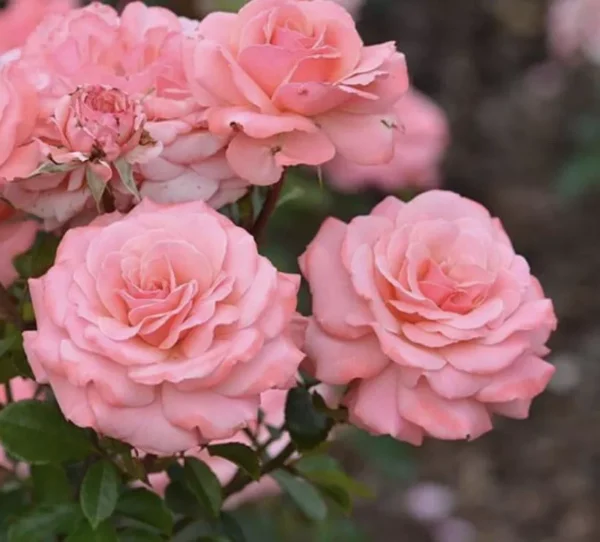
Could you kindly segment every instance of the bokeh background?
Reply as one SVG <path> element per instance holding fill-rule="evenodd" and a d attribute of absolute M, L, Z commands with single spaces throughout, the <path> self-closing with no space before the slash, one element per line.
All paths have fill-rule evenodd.
<path fill-rule="evenodd" d="M 560 324 L 551 344 L 557 372 L 549 390 L 535 402 L 529 422 L 498 420 L 496 430 L 473 443 L 429 442 L 419 449 L 355 431 L 342 434 L 332 446 L 335 454 L 354 475 L 372 487 L 378 498 L 359 501 L 351 518 L 334 513 L 327 523 L 314 527 L 280 497 L 242 508 L 236 512 L 250 542 L 370 542 L 592 542 L 600 540 L 600 283 L 600 64 L 576 52 L 567 58 L 552 54 L 548 46 L 548 13 L 551 3 L 545 0 L 367 0 L 357 13 L 358 27 L 366 43 L 394 40 L 407 57 L 413 85 L 440 105 L 449 120 L 451 142 L 442 164 L 442 186 L 479 201 L 501 218 L 518 251 L 525 255 L 556 307 Z M 266 237 L 264 251 L 282 270 L 297 271 L 296 259 L 328 214 L 346 219 L 368 210 L 384 195 L 374 190 L 345 195 L 334 191 L 312 171 L 293 171 Z M 196 18 L 213 9 L 238 9 L 243 0 L 153 0 L 145 3 L 166 6 L 182 15 Z M 309 302 L 304 292 L 300 307 L 306 310 Z M 400 190 L 397 195 L 410 198 L 410 191 Z"/>

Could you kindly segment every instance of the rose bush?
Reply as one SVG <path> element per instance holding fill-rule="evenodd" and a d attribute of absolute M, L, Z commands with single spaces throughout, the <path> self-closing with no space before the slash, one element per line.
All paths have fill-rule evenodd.
<path fill-rule="evenodd" d="M 198 102 L 208 107 L 208 124 L 211 132 L 232 138 L 227 150 L 227 157 L 233 170 L 241 177 L 254 184 L 267 185 L 278 181 L 285 166 L 301 164 L 320 165 L 332 159 L 336 152 L 359 164 L 378 164 L 388 162 L 393 156 L 394 129 L 398 123 L 393 107 L 409 86 L 404 56 L 397 52 L 393 43 L 365 47 L 348 12 L 334 2 L 326 0 L 252 0 L 236 14 L 217 12 L 209 14 L 200 24 L 197 31 L 199 39 L 188 39 L 185 44 L 185 67 L 192 92 Z"/>
<path fill-rule="evenodd" d="M 54 267 L 42 278 L 29 281 L 39 329 L 24 334 L 26 352 L 38 381 L 49 382 L 66 417 L 77 424 L 124 441 L 149 453 L 166 454 L 189 450 L 206 441 L 230 437 L 257 417 L 260 394 L 268 389 L 290 387 L 303 354 L 292 341 L 289 325 L 295 311 L 299 276 L 280 273 L 263 257 L 259 256 L 252 236 L 200 202 L 163 207 L 145 200 L 124 218 L 117 214 L 102 216 L 89 226 L 70 230 L 60 245 Z"/>
<path fill-rule="evenodd" d="M 544 345 L 556 323 L 551 300 L 545 298 L 537 280 L 531 276 L 527 262 L 515 252 L 499 221 L 478 204 L 449 192 L 430 191 L 405 204 L 391 196 L 376 207 L 370 215 L 353 219 L 348 225 L 332 218 L 326 221 L 300 261 L 313 295 L 313 317 L 307 330 L 306 349 L 314 365 L 316 378 L 330 384 L 352 384 L 347 401 L 352 422 L 376 433 L 384 433 L 417 444 L 427 435 L 444 439 L 474 438 L 491 429 L 491 413 L 520 418 L 527 416 L 531 400 L 546 387 L 554 368 L 540 358 L 549 351 Z"/>
<path fill-rule="evenodd" d="M 323 167 L 329 182 L 338 189 L 345 192 L 357 191 L 367 186 L 373 186 L 385 192 L 391 192 L 406 187 L 431 188 L 440 185 L 440 163 L 449 142 L 449 128 L 445 114 L 435 103 L 418 91 L 409 90 L 394 108 L 401 123 L 400 129 L 396 131 L 395 153 L 390 163 L 370 166 L 360 166 L 339 155 Z"/>

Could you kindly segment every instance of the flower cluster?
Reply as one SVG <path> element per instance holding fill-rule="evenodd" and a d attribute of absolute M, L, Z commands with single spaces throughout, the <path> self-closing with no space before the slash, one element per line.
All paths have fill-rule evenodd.
<path fill-rule="evenodd" d="M 447 121 L 438 107 L 409 86 L 406 62 L 393 43 L 365 46 L 348 11 L 332 0 L 252 0 L 236 13 L 215 12 L 198 22 L 178 17 L 166 9 L 130 2 L 121 14 L 99 2 L 73 10 L 55 9 L 0 62 L 0 304 L 14 301 L 12 329 L 22 327 L 26 358 L 39 385 L 49 385 L 65 417 L 78 426 L 131 445 L 139 455 L 209 457 L 202 446 L 235 442 L 256 445 L 249 435 L 263 441 L 255 452 L 268 455 L 296 445 L 295 424 L 284 421 L 290 436 L 272 438 L 264 423 L 283 426 L 285 395 L 300 382 L 298 399 L 327 419 L 317 430 L 344 419 L 369 431 L 420 444 L 424 437 L 472 439 L 492 429 L 491 414 L 526 418 L 532 399 L 546 387 L 554 368 L 541 359 L 556 321 L 553 309 L 523 257 L 516 254 L 499 221 L 479 205 L 450 192 L 430 191 L 405 204 L 392 196 L 348 224 L 329 217 L 299 260 L 312 294 L 312 316 L 306 321 L 296 311 L 301 274 L 282 273 L 259 250 L 256 233 L 272 213 L 288 166 L 323 166 L 333 183 L 347 189 L 370 182 L 388 191 L 407 185 L 430 187 L 438 183 L 441 158 L 449 141 Z M 54 262 L 45 273 L 29 274 L 28 291 L 19 280 L 12 260 L 31 246 L 40 224 L 61 238 Z M 328 408 L 301 370 L 327 385 L 341 386 L 344 408 Z M 228 462 L 223 470 L 215 463 L 221 482 L 239 481 Z M 29 296 L 36 316 L 26 325 Z M 165 479 L 150 479 L 159 494 Z M 216 210 L 229 203 L 228 216 Z"/>

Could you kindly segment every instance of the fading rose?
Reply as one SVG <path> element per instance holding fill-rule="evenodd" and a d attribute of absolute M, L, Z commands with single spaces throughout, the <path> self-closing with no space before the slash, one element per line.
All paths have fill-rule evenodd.
<path fill-rule="evenodd" d="M 25 221 L 19 218 L 14 211 L 11 206 L 0 200 L 0 284 L 7 288 L 18 277 L 17 273 L 13 266 L 13 262 L 16 257 L 28 251 L 34 242 L 36 233 L 38 228 L 36 222 L 29 220 Z"/>
<path fill-rule="evenodd" d="M 44 18 L 57 13 L 64 13 L 76 6 L 77 2 L 73 0 L 9 0 L 7 6 L 0 11 L 0 54 L 21 46 Z"/>
<path fill-rule="evenodd" d="M 392 192 L 404 188 L 432 188 L 440 185 L 440 164 L 449 142 L 449 128 L 445 113 L 431 100 L 416 90 L 411 90 L 398 102 L 395 108 L 401 128 L 396 131 L 395 151 L 393 159 L 385 165 L 363 166 L 355 164 L 339 155 L 323 167 L 330 183 L 341 191 L 348 192 L 356 191 L 368 186 L 373 186 L 385 192 Z"/>
<path fill-rule="evenodd" d="M 317 165 L 327 162 L 338 152 L 347 158 L 361 164 L 381 164 L 392 159 L 396 117 L 392 107 L 409 86 L 404 56 L 397 52 L 393 43 L 365 47 L 348 12 L 333 2 L 326 0 L 252 0 L 236 14 L 217 12 L 208 15 L 198 26 L 198 39 L 187 39 L 184 60 L 192 92 L 200 104 L 208 106 L 209 129 L 214 133 L 232 137 L 226 156 L 236 174 L 254 184 L 265 185 L 275 183 L 280 177 L 284 167 L 298 164 Z"/>
<path fill-rule="evenodd" d="M 573 59 L 579 52 L 596 64 L 600 64 L 600 0 L 553 0 L 549 9 L 548 32 L 551 50 L 558 56 L 565 59 Z"/>
<path fill-rule="evenodd" d="M 35 89 L 31 84 L 22 69 L 12 61 L 0 66 L 0 188 L 4 182 L 33 169 L 40 157 L 38 146 L 31 138 L 38 112 L 38 101 Z"/>
<path fill-rule="evenodd" d="M 258 251 L 252 236 L 201 202 L 164 206 L 145 200 L 126 216 L 104 214 L 87 227 L 70 229 L 59 246 L 55 264 L 44 277 L 29 281 L 38 330 L 24 333 L 25 350 L 38 381 L 50 383 L 65 416 L 78 425 L 124 441 L 145 452 L 167 455 L 191 449 L 208 441 L 229 438 L 256 418 L 261 393 L 272 388 L 285 389 L 293 384 L 295 374 L 303 355 L 293 342 L 289 328 L 295 309 L 300 276 L 280 273 Z"/>
<path fill-rule="evenodd" d="M 531 400 L 544 389 L 555 369 L 540 358 L 548 352 L 544 345 L 557 323 L 551 301 L 545 298 L 537 280 L 531 276 L 526 260 L 516 254 L 499 221 L 478 204 L 450 192 L 430 191 L 405 204 L 392 197 L 386 199 L 367 216 L 357 217 L 347 225 L 331 217 L 326 221 L 300 261 L 313 295 L 313 316 L 307 332 L 306 350 L 314 364 L 316 377 L 329 384 L 352 384 L 347 401 L 352 422 L 375 433 L 387 434 L 418 444 L 426 435 L 444 439 L 474 438 L 491 429 L 490 415 L 496 413 L 517 418 L 527 417 Z"/>

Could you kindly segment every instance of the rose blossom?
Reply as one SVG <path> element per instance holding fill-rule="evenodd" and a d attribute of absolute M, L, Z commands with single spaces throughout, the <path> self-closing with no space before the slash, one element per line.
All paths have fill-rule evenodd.
<path fill-rule="evenodd" d="M 208 134 L 206 115 L 191 96 L 183 69 L 182 42 L 195 25 L 181 19 L 165 8 L 147 8 L 140 2 L 131 2 L 120 17 L 112 7 L 97 3 L 61 15 L 47 18 L 29 38 L 16 62 L 30 77 L 37 90 L 41 109 L 32 138 L 40 142 L 47 159 L 29 165 L 28 170 L 9 177 L 2 194 L 17 207 L 44 219 L 47 228 L 51 229 L 96 210 L 94 199 L 106 188 L 114 198 L 117 210 L 126 211 L 134 204 L 137 191 L 161 202 L 187 201 L 200 198 L 216 205 L 235 201 L 247 188 L 231 171 L 221 167 L 224 138 Z M 115 160 L 127 163 L 126 169 L 116 167 Z M 87 167 L 70 168 L 84 161 Z M 61 167 L 54 167 L 53 161 L 61 161 Z M 163 153 L 153 158 L 162 145 Z M 66 159 L 76 159 L 67 164 L 62 164 Z M 152 185 L 144 189 L 146 179 Z"/>
<path fill-rule="evenodd" d="M 600 64 L 600 0 L 553 0 L 550 8 L 548 22 L 548 31 L 551 50 L 561 58 L 570 59 L 580 52 L 594 63 Z"/>
<path fill-rule="evenodd" d="M 7 288 L 18 276 L 13 264 L 13 260 L 19 255 L 27 252 L 32 245 L 34 241 L 37 229 L 37 224 L 33 221 L 24 221 L 17 218 L 13 209 L 7 204 L 0 200 L 0 284 Z"/>
<path fill-rule="evenodd" d="M 374 166 L 362 166 L 338 156 L 324 166 L 324 170 L 330 183 L 341 191 L 350 192 L 362 189 L 367 185 L 375 186 L 383 191 L 390 192 L 407 187 L 430 188 L 440 185 L 440 164 L 449 141 L 449 129 L 445 114 L 434 102 L 416 90 L 409 90 L 397 104 L 395 108 L 401 127 L 396 133 L 394 158 L 388 163 Z"/>
<path fill-rule="evenodd" d="M 59 246 L 55 264 L 44 277 L 29 282 L 39 330 L 24 333 L 25 350 L 38 381 L 50 383 L 65 416 L 78 425 L 121 440 L 149 453 L 169 454 L 187 450 L 207 441 L 228 438 L 256 418 L 260 394 L 269 389 L 289 387 L 303 355 L 293 342 L 289 325 L 295 310 L 300 277 L 277 272 L 270 262 L 259 254 L 252 236 L 200 201 L 169 206 L 159 205 L 145 200 L 126 216 L 104 214 L 87 227 L 70 229 Z"/>
<path fill-rule="evenodd" d="M 359 164 L 378 164 L 388 162 L 393 156 L 394 130 L 397 122 L 393 106 L 407 89 L 408 79 L 404 56 L 397 52 L 393 42 L 365 47 L 348 12 L 330 0 L 252 0 L 236 14 L 217 12 L 211 13 L 199 24 L 198 39 L 188 39 L 185 44 L 184 62 L 192 92 L 200 104 L 209 106 L 208 121 L 211 132 L 232 138 L 226 156 L 236 174 L 254 184 L 265 185 L 275 183 L 281 176 L 284 167 L 297 164 L 318 165 L 331 160 L 337 152 Z"/>
<path fill-rule="evenodd" d="M 526 260 L 516 254 L 499 221 L 478 204 L 450 192 L 430 191 L 405 204 L 390 196 L 367 216 L 357 217 L 347 225 L 333 218 L 327 220 L 300 260 L 313 295 L 313 316 L 307 332 L 306 350 L 315 365 L 316 377 L 329 384 L 352 384 L 346 400 L 352 422 L 375 433 L 386 434 L 417 444 L 426 436 L 447 439 L 474 438 L 491 429 L 490 415 L 496 413 L 517 418 L 527 417 L 531 400 L 544 389 L 555 369 L 540 358 L 548 352 L 544 345 L 556 323 L 551 301 L 545 298 L 537 280 L 531 276 Z"/>
<path fill-rule="evenodd" d="M 21 46 L 42 20 L 49 15 L 59 13 L 65 13 L 75 6 L 76 2 L 72 0 L 9 0 L 7 7 L 0 11 L 0 54 Z"/>

